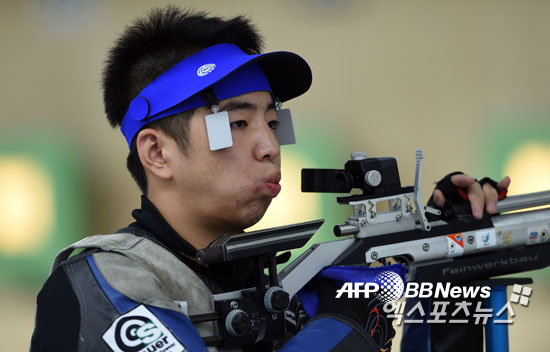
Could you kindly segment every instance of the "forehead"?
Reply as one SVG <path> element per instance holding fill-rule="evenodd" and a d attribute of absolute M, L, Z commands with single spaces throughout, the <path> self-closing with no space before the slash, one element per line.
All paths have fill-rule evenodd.
<path fill-rule="evenodd" d="M 259 108 L 268 110 L 271 109 L 275 109 L 275 102 L 270 92 L 264 91 L 256 91 L 221 100 L 218 105 L 220 111 L 226 110 L 241 109 L 245 108 L 254 110 Z M 202 106 L 202 107 L 195 109 L 193 116 L 198 115 L 203 118 L 207 115 L 212 114 L 212 109 L 206 106 Z"/>
<path fill-rule="evenodd" d="M 264 91 L 256 91 L 254 92 L 246 93 L 241 95 L 222 100 L 219 105 L 221 109 L 222 108 L 227 105 L 234 102 L 245 102 L 257 105 L 269 105 L 274 103 L 273 97 L 270 92 Z"/>

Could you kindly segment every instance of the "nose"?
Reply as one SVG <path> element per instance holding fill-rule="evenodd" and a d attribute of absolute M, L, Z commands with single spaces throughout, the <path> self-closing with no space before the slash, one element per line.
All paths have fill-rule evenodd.
<path fill-rule="evenodd" d="M 256 134 L 256 137 L 254 149 L 254 157 L 260 161 L 265 159 L 272 160 L 277 159 L 280 155 L 280 145 L 272 129 L 265 122 L 260 125 Z"/>

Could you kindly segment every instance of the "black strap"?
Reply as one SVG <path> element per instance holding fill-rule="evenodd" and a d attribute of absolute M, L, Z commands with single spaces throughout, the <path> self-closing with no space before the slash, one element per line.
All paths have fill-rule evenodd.
<path fill-rule="evenodd" d="M 214 105 L 219 105 L 219 102 L 215 93 L 213 89 L 214 88 L 207 88 L 200 93 L 207 107 L 210 108 Z"/>
<path fill-rule="evenodd" d="M 501 200 L 505 198 L 507 194 L 507 189 L 503 189 L 499 187 L 498 186 L 497 182 L 492 179 L 488 177 L 485 177 L 479 181 L 480 184 L 483 188 L 483 185 L 487 183 L 491 185 L 497 192 L 498 196 L 498 200 Z"/>

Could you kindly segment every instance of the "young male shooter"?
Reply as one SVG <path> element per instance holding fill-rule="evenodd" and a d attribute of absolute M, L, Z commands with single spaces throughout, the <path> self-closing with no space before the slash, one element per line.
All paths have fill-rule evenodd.
<path fill-rule="evenodd" d="M 306 62 L 296 54 L 282 52 L 261 54 L 261 39 L 247 20 L 241 17 L 227 20 L 169 7 L 155 10 L 130 25 L 109 53 L 103 79 L 105 110 L 112 127 L 120 126 L 130 148 L 127 167 L 143 192 L 141 209 L 132 211 L 136 222 L 114 234 L 88 237 L 61 252 L 54 264 L 52 273 L 38 296 L 36 324 L 31 343 L 31 351 L 160 351 L 205 350 L 201 336 L 215 335 L 213 323 L 192 324 L 186 315 L 213 312 L 212 294 L 254 286 L 251 261 L 244 260 L 205 267 L 194 261 L 196 250 L 206 247 L 220 235 L 238 233 L 259 221 L 280 189 L 280 142 L 293 142 L 292 122 L 277 110 L 278 104 L 307 92 L 311 82 L 311 72 Z M 373 336 L 363 329 L 369 318 L 370 305 L 361 300 L 334 300 L 335 287 L 325 283 L 320 285 L 318 314 L 281 349 L 286 350 L 377 350 L 390 347 L 393 329 L 383 316 L 384 326 Z M 453 181 L 457 186 L 467 187 L 474 209 L 497 201 L 494 189 L 484 189 L 471 178 L 459 174 Z M 273 350 L 271 342 L 242 346 L 243 350 Z M 83 252 L 66 260 L 74 248 L 84 248 Z M 443 193 L 435 199 L 444 202 Z"/>

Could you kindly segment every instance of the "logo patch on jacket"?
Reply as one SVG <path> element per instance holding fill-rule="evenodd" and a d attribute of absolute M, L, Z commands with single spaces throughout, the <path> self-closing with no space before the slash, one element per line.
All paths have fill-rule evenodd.
<path fill-rule="evenodd" d="M 135 308 L 120 316 L 114 321 L 102 337 L 112 351 L 119 352 L 182 352 L 187 350 L 163 323 L 148 309 L 144 305 L 140 305 Z"/>

